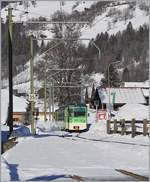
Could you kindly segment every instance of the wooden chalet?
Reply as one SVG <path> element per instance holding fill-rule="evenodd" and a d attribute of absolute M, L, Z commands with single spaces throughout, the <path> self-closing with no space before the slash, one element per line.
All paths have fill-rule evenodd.
<path fill-rule="evenodd" d="M 97 87 L 96 90 L 94 100 L 95 102 L 93 103 L 97 103 L 99 109 L 106 109 L 109 104 L 116 110 L 120 107 L 126 104 L 146 104 L 146 100 L 143 94 L 143 92 L 141 88 L 129 88 L 125 87 L 113 88 L 109 88 Z"/>

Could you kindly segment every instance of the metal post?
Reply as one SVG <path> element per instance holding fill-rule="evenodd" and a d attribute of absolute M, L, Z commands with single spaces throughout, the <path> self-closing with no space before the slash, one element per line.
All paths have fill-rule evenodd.
<path fill-rule="evenodd" d="M 53 119 L 54 113 L 54 82 L 52 80 L 52 121 L 54 121 L 54 117 Z"/>
<path fill-rule="evenodd" d="M 45 64 L 44 68 L 45 66 L 44 71 L 44 121 L 48 120 L 47 119 L 47 92 L 46 79 L 47 79 L 46 76 L 46 64 L 47 66 L 46 62 Z"/>
<path fill-rule="evenodd" d="M 83 88 L 82 83 L 83 73 L 81 73 L 81 81 L 80 79 L 81 83 L 81 89 L 80 91 L 81 93 L 80 92 L 81 96 L 80 102 L 83 103 L 84 103 L 83 92 Z"/>
<path fill-rule="evenodd" d="M 98 47 L 94 41 L 90 42 L 93 44 L 98 51 L 98 59 L 102 58 L 101 57 L 101 51 L 99 47 Z"/>
<path fill-rule="evenodd" d="M 80 101 L 82 104 L 82 85 L 81 83 L 80 90 Z"/>
<path fill-rule="evenodd" d="M 9 101 L 8 112 L 8 116 L 7 120 L 8 118 L 7 124 L 9 127 L 9 134 L 8 138 L 10 136 L 13 131 L 13 65 L 12 50 L 12 9 L 10 6 L 8 9 L 8 50 L 9 66 Z"/>
<path fill-rule="evenodd" d="M 115 61 L 117 62 L 113 62 L 109 64 L 107 69 L 108 75 L 108 93 L 109 97 L 108 95 L 109 99 L 109 107 L 108 112 L 109 110 L 110 120 L 111 118 L 111 108 L 110 95 L 110 86 L 111 88 L 110 81 L 110 65 L 116 64 L 121 62 L 119 61 Z"/>
<path fill-rule="evenodd" d="M 96 103 L 96 122 L 98 122 L 98 105 Z"/>
<path fill-rule="evenodd" d="M 116 93 L 114 92 L 110 94 L 113 95 L 112 103 L 112 107 L 114 110 L 115 99 Z"/>
<path fill-rule="evenodd" d="M 31 55 L 30 62 L 30 89 L 31 95 L 30 93 L 31 101 L 31 109 L 30 116 L 31 130 L 32 133 L 35 134 L 35 128 L 34 124 L 35 126 L 34 117 L 34 86 L 33 71 L 33 44 L 32 35 L 30 38 L 30 51 Z"/>
<path fill-rule="evenodd" d="M 49 91 L 49 121 L 51 121 L 51 101 L 52 103 L 51 94 L 51 86 L 50 84 Z"/>
<path fill-rule="evenodd" d="M 109 120 L 111 118 L 111 114 L 110 105 L 110 78 L 109 71 L 110 63 L 108 66 L 108 91 L 109 97 L 108 95 L 109 99 L 108 110 L 109 116 Z"/>

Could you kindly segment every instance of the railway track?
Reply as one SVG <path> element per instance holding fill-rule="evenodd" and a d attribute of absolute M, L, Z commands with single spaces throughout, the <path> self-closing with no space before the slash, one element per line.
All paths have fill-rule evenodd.
<path fill-rule="evenodd" d="M 106 140 L 102 139 L 91 139 L 79 136 L 81 135 L 79 134 L 75 135 L 77 136 L 66 135 L 62 135 L 62 137 L 68 139 L 72 140 L 77 141 L 80 139 L 88 141 L 104 142 L 107 143 L 115 143 L 127 145 L 132 145 L 145 147 L 149 147 L 149 145 L 143 144 L 132 143 L 119 141 Z"/>
<path fill-rule="evenodd" d="M 116 171 L 128 176 L 132 177 L 137 180 L 142 181 L 147 181 L 150 179 L 148 177 L 137 174 L 132 172 L 120 169 L 115 169 Z"/>
<path fill-rule="evenodd" d="M 117 170 L 115 171 L 119 172 L 123 174 L 125 175 L 123 176 L 118 177 L 116 176 L 117 177 L 113 176 L 101 176 L 97 177 L 99 176 L 95 177 L 85 177 L 77 175 L 66 175 L 66 177 L 68 177 L 76 181 L 89 181 L 87 182 L 92 181 L 90 182 L 95 181 L 111 181 L 109 182 L 114 181 L 148 181 L 148 178 L 144 176 L 139 175 L 134 173 L 128 172 L 130 171 L 120 170 L 118 168 L 118 171 Z"/>

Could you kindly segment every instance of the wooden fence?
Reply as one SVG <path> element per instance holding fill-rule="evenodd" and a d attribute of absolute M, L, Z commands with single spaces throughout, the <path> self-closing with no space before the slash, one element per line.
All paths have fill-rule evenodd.
<path fill-rule="evenodd" d="M 124 119 L 123 119 L 119 121 L 115 120 L 113 121 L 107 120 L 107 134 L 121 133 L 119 134 L 123 135 L 131 134 L 131 137 L 135 137 L 137 135 L 141 135 L 145 136 L 149 135 L 149 121 L 146 119 L 140 121 L 138 120 L 132 119 L 131 121 L 127 121 Z"/>

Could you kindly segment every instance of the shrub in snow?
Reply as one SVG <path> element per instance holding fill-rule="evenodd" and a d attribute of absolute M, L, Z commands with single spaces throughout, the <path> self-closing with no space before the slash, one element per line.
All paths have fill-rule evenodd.
<path fill-rule="evenodd" d="M 103 135 L 107 134 L 106 127 L 106 121 L 97 121 L 99 122 L 95 122 L 92 124 L 91 125 L 89 129 L 88 133 L 99 135 Z"/>

